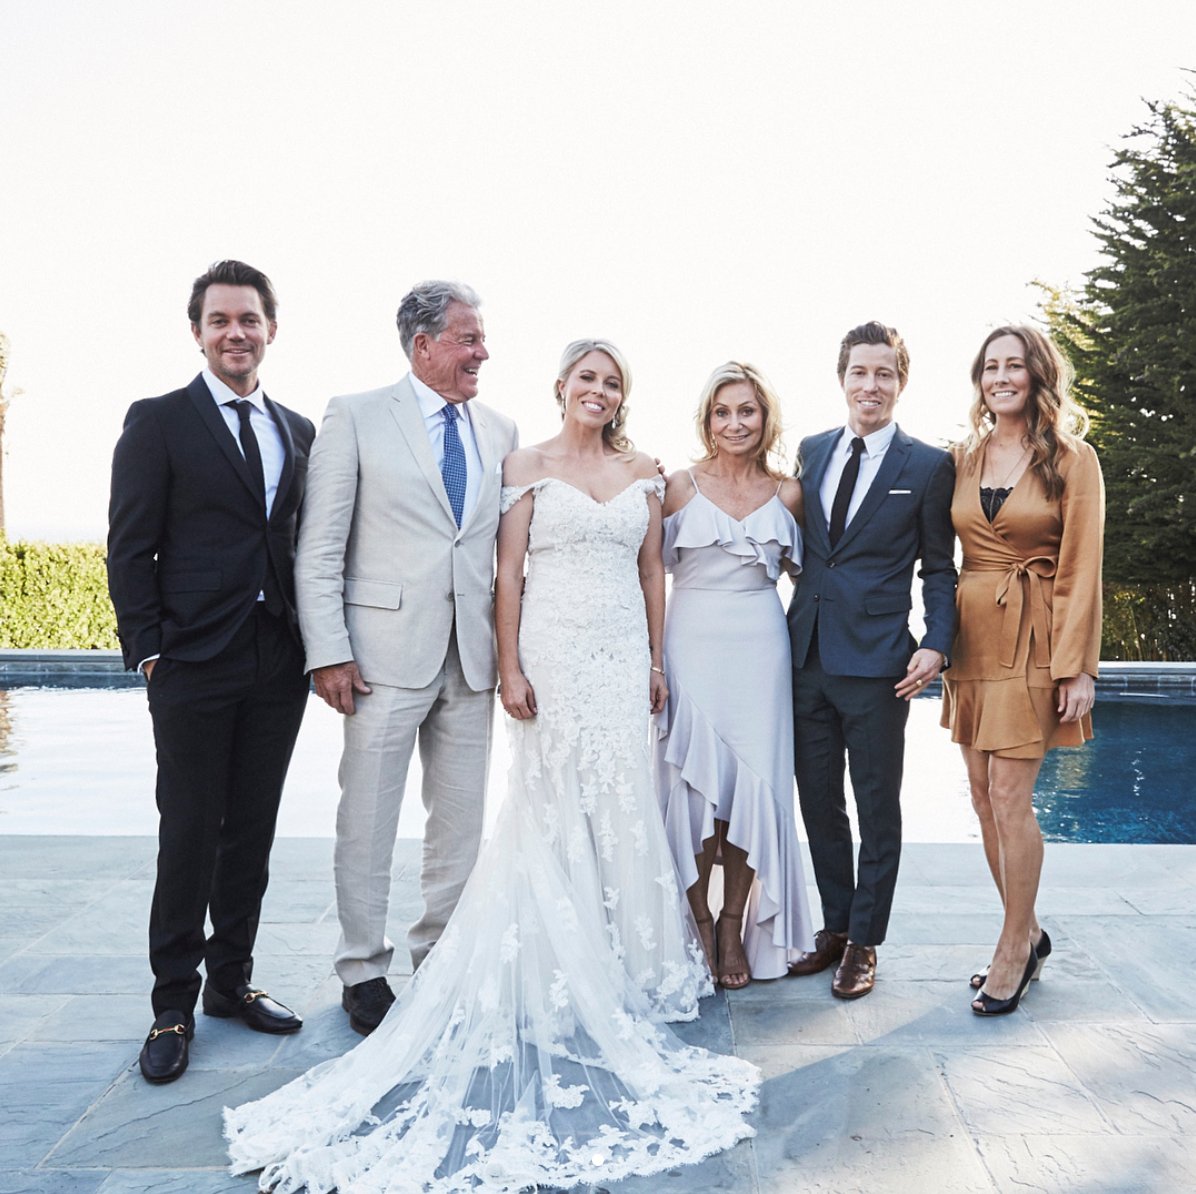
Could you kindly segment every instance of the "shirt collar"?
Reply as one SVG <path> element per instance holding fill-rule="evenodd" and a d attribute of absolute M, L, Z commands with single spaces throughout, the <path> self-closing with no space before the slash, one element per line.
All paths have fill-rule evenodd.
<path fill-rule="evenodd" d="M 220 406 L 243 399 L 251 402 L 261 413 L 267 413 L 264 401 L 264 395 L 259 381 L 255 390 L 248 395 L 244 396 L 238 394 L 206 368 L 202 372 L 203 378 L 215 402 Z"/>
<path fill-rule="evenodd" d="M 897 426 L 895 422 L 891 422 L 884 427 L 863 437 L 864 445 L 864 453 L 870 457 L 882 454 L 890 444 L 897 431 Z M 849 454 L 852 441 L 857 435 L 849 426 L 845 426 L 835 451 L 844 454 Z"/>
<path fill-rule="evenodd" d="M 430 388 L 412 372 L 408 376 L 424 419 L 440 418 L 444 407 L 450 404 L 442 396 Z M 463 419 L 468 419 L 468 402 L 454 404 Z"/>

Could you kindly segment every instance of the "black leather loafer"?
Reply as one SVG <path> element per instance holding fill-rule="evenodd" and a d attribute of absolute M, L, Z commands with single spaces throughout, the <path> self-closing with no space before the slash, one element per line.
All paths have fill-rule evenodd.
<path fill-rule="evenodd" d="M 349 1014 L 350 1028 L 362 1035 L 369 1035 L 379 1026 L 396 998 L 385 978 L 380 977 L 343 987 L 342 1006 Z"/>
<path fill-rule="evenodd" d="M 203 992 L 202 1005 L 205 1015 L 223 1018 L 241 1018 L 252 1030 L 273 1034 L 284 1034 L 298 1031 L 303 1025 L 302 1018 L 281 1003 L 269 997 L 268 993 L 247 984 L 241 984 L 230 994 L 221 992 L 206 982 Z"/>
<path fill-rule="evenodd" d="M 140 1052 L 139 1065 L 144 1078 L 151 1083 L 162 1084 L 174 1081 L 184 1073 L 188 1064 L 188 1043 L 194 1034 L 194 1017 L 178 1011 L 168 1010 L 156 1016 L 154 1024 Z"/>

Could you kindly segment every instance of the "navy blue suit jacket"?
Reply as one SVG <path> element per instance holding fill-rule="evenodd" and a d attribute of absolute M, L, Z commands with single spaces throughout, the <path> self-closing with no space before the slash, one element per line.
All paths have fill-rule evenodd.
<path fill-rule="evenodd" d="M 803 568 L 787 615 L 795 667 L 805 660 L 816 623 L 820 658 L 827 674 L 866 677 L 904 676 L 911 654 L 920 645 L 948 655 L 954 637 L 956 575 L 951 507 L 955 471 L 950 455 L 897 430 L 866 497 L 836 547 L 832 550 L 820 490 L 834 447 L 843 432 L 840 428 L 804 439 L 799 454 L 805 512 Z M 909 630 L 914 566 L 919 560 L 926 631 L 919 645 Z"/>

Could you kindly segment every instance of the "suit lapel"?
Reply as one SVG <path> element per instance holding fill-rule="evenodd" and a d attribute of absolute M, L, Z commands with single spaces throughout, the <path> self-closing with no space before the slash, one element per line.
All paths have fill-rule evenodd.
<path fill-rule="evenodd" d="M 258 501 L 258 491 L 236 440 L 225 422 L 209 389 L 200 373 L 187 388 L 187 393 L 201 420 L 211 433 L 218 446 L 251 495 Z"/>
<path fill-rule="evenodd" d="M 490 412 L 474 400 L 467 405 L 482 472 L 477 492 L 478 496 L 473 508 L 466 516 L 462 529 L 466 528 L 489 501 L 488 493 L 501 463 L 493 436 L 493 422 L 490 417 Z"/>
<path fill-rule="evenodd" d="M 910 440 L 898 428 L 884 455 L 879 469 L 861 505 L 848 524 L 836 548 L 836 552 L 849 545 L 855 535 L 867 526 L 887 496 L 890 486 L 903 467 L 910 450 Z"/>
<path fill-rule="evenodd" d="M 806 514 L 805 523 L 805 535 L 808 540 L 812 534 L 818 539 L 825 552 L 830 551 L 829 536 L 826 515 L 821 504 L 821 487 L 835 446 L 842 432 L 836 429 L 813 439 L 808 461 L 803 460 L 802 484 Z"/>
<path fill-rule="evenodd" d="M 405 378 L 393 387 L 391 411 L 399 430 L 427 483 L 455 527 L 456 523 L 443 480 L 433 454 L 419 402 L 409 381 Z"/>
<path fill-rule="evenodd" d="M 293 481 L 295 469 L 295 447 L 289 424 L 282 412 L 268 397 L 264 396 L 265 405 L 278 429 L 284 448 L 284 459 L 282 469 L 271 510 L 271 518 L 277 512 L 285 508 L 284 501 Z"/>

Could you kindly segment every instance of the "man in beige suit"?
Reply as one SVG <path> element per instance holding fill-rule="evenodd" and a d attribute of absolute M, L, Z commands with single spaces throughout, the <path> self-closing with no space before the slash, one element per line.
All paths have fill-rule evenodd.
<path fill-rule="evenodd" d="M 395 948 L 386 935 L 392 857 L 408 767 L 417 738 L 423 767 L 423 802 L 428 812 L 421 879 L 424 912 L 407 935 L 413 966 L 418 966 L 439 938 L 474 864 L 480 843 L 496 678 L 492 615 L 492 584 L 503 457 L 518 445 L 514 422 L 476 402 L 479 366 L 488 358 L 477 293 L 459 284 L 435 281 L 417 285 L 400 303 L 396 322 L 411 372 L 394 386 L 331 400 L 311 456 L 295 571 L 300 623 L 309 668 L 320 697 L 346 717 L 334 866 L 341 935 L 335 962 L 352 1028 L 366 1035 L 378 1025 L 395 998 L 385 978 Z"/>

